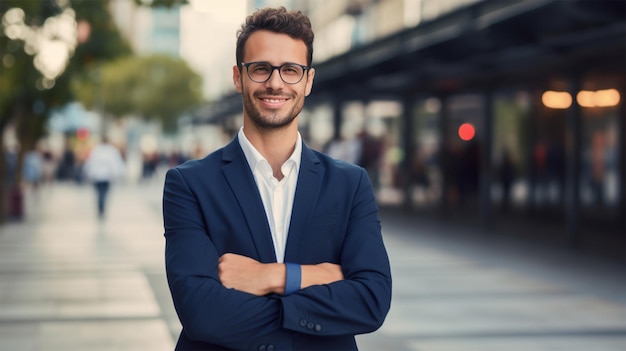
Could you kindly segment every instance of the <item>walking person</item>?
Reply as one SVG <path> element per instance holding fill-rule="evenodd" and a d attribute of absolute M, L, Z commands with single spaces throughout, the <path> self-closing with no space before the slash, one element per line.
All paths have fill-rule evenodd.
<path fill-rule="evenodd" d="M 298 11 L 288 11 L 283 7 L 262 9 L 248 17 L 238 33 L 233 82 L 243 101 L 243 125 L 230 143 L 202 159 L 189 161 L 168 171 L 164 185 L 163 212 L 166 244 L 165 253 L 167 277 L 174 304 L 183 327 L 175 350 L 357 350 L 355 335 L 375 331 L 381 326 L 389 310 L 391 301 L 391 277 L 388 257 L 382 238 L 377 206 L 371 184 L 365 170 L 358 166 L 333 159 L 308 147 L 303 141 L 298 130 L 298 116 L 312 88 L 315 71 L 311 66 L 314 35 L 308 18 Z"/>
<path fill-rule="evenodd" d="M 24 157 L 22 169 L 23 178 L 25 182 L 31 186 L 35 190 L 37 189 L 42 181 L 43 175 L 44 161 L 40 146 L 26 153 Z"/>
<path fill-rule="evenodd" d="M 110 144 L 106 137 L 91 150 L 83 167 L 84 177 L 93 183 L 95 187 L 97 196 L 97 208 L 99 218 L 103 218 L 105 213 L 107 197 L 111 186 L 111 183 L 124 177 L 126 169 L 123 158 L 119 150 L 114 145 Z"/>

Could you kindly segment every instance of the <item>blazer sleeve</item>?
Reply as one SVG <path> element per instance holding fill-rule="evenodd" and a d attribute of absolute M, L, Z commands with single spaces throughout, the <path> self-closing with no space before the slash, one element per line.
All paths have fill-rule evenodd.
<path fill-rule="evenodd" d="M 354 193 L 349 213 L 342 214 L 348 217 L 347 229 L 340 255 L 340 262 L 345 279 L 328 285 L 318 285 L 303 289 L 296 293 L 282 298 L 284 328 L 302 333 L 324 336 L 368 333 L 380 328 L 390 308 L 392 284 L 389 260 L 382 237 L 378 211 L 372 187 L 366 172 L 360 167 L 361 171 L 355 181 L 359 183 Z"/>
<path fill-rule="evenodd" d="M 226 348 L 241 350 L 246 350 L 254 343 L 264 339 L 279 340 L 289 343 L 293 333 L 283 329 L 280 320 L 281 303 L 278 297 L 267 296 L 261 297 L 232 289 L 225 288 L 221 283 L 217 273 L 218 253 L 208 234 L 197 198 L 178 169 L 174 168 L 167 171 L 163 194 L 163 213 L 166 243 L 165 252 L 165 261 L 168 282 L 175 307 L 185 333 L 189 339 L 219 345 Z"/>

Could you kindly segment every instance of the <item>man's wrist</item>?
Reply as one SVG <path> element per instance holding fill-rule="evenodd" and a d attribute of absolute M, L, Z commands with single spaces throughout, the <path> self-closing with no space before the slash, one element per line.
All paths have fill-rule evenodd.
<path fill-rule="evenodd" d="M 285 284 L 284 295 L 289 295 L 300 290 L 302 277 L 301 266 L 298 264 L 285 262 L 286 272 Z"/>

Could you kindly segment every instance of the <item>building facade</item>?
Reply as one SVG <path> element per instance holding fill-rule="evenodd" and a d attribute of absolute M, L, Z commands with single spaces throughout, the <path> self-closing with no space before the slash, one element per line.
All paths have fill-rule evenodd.
<path fill-rule="evenodd" d="M 492 226 L 520 222 L 534 222 L 553 230 L 551 235 L 574 246 L 586 242 L 610 242 L 622 256 L 626 236 L 625 203 L 624 118 L 626 10 L 624 2 L 603 1 L 524 0 L 508 1 L 410 1 L 406 0 L 352 1 L 282 1 L 287 7 L 301 9 L 310 15 L 316 32 L 314 63 L 316 74 L 314 89 L 299 120 L 307 143 L 326 151 L 329 145 L 352 139 L 361 140 L 364 153 L 358 160 L 370 170 L 381 204 L 467 220 L 478 225 Z M 239 95 L 233 94 L 212 105 L 197 119 L 220 124 L 233 133 L 241 107 Z M 276 1 L 254 1 L 249 3 L 249 13 L 258 7 L 282 4 Z"/>

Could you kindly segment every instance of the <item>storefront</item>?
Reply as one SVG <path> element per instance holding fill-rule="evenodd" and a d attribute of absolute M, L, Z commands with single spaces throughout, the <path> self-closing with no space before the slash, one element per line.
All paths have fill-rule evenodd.
<path fill-rule="evenodd" d="M 300 120 L 305 139 L 314 147 L 324 150 L 354 149 L 356 139 L 362 155 L 350 159 L 367 167 L 382 205 L 399 206 L 412 210 L 463 213 L 487 226 L 502 216 L 543 220 L 560 225 L 573 244 L 579 241 L 581 230 L 606 231 L 615 236 L 625 237 L 625 138 L 624 134 L 626 58 L 626 2 L 606 1 L 519 0 L 514 2 L 479 2 L 314 65 L 316 69 L 314 88 Z M 215 114 L 209 118 L 219 119 L 234 112 L 224 107 L 237 105 L 240 112 L 240 95 L 233 95 L 214 106 Z"/>

